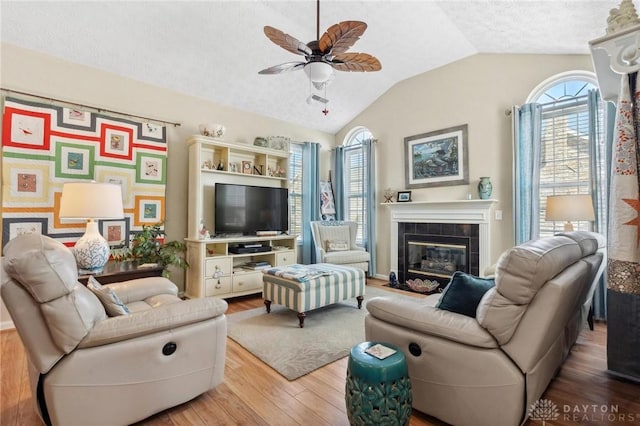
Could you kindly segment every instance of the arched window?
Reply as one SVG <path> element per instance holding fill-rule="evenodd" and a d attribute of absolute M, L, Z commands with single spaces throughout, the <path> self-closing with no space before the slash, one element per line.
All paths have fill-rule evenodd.
<path fill-rule="evenodd" d="M 366 127 L 360 126 L 351 130 L 345 139 L 343 145 L 348 146 L 361 145 L 364 140 L 372 139 L 373 137 L 372 133 Z"/>
<path fill-rule="evenodd" d="M 596 167 L 593 161 L 593 147 L 589 145 L 594 140 L 604 140 L 602 133 L 604 126 L 595 125 L 594 121 L 602 121 L 603 102 L 598 101 L 595 109 L 589 105 L 589 93 L 597 90 L 596 80 L 593 74 L 584 72 L 570 72 L 555 76 L 545 81 L 532 91 L 527 102 L 540 105 L 541 112 L 539 184 L 539 208 L 538 215 L 540 236 L 548 236 L 563 231 L 565 221 L 545 221 L 548 196 L 556 195 L 593 194 L 593 174 L 605 167 Z M 575 230 L 593 230 L 593 223 L 589 221 L 572 222 Z"/>
<path fill-rule="evenodd" d="M 343 144 L 345 148 L 344 163 L 344 204 L 345 220 L 354 221 L 358 223 L 358 228 L 357 243 L 361 245 L 366 243 L 367 238 L 367 215 L 364 213 L 367 205 L 367 198 L 368 190 L 366 176 L 366 171 L 368 167 L 362 144 L 364 140 L 373 139 L 372 133 L 365 127 L 355 127 L 346 137 Z"/>

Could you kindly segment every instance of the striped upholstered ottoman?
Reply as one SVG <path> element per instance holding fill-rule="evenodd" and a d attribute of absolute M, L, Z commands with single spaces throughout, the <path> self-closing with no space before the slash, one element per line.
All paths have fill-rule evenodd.
<path fill-rule="evenodd" d="M 279 304 L 298 312 L 299 326 L 304 327 L 305 312 L 355 297 L 358 302 L 358 306 L 360 310 L 365 290 L 365 274 L 363 270 L 339 265 L 322 263 L 310 265 L 289 265 L 285 267 L 270 268 L 263 271 L 263 297 L 267 312 L 270 313 L 271 303 Z"/>

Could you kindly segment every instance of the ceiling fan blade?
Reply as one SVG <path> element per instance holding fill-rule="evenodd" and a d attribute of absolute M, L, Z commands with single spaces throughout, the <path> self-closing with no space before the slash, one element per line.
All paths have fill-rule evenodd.
<path fill-rule="evenodd" d="M 306 56 L 311 55 L 312 51 L 308 46 L 295 38 L 275 28 L 269 26 L 265 26 L 264 31 L 265 35 L 274 43 L 286 50 L 292 53 Z"/>
<path fill-rule="evenodd" d="M 382 67 L 380 61 L 375 57 L 366 53 L 343 53 L 334 56 L 332 60 L 328 62 L 337 70 L 344 71 L 369 72 L 381 70 Z"/>
<path fill-rule="evenodd" d="M 343 21 L 328 28 L 319 41 L 319 49 L 324 54 L 339 54 L 345 52 L 357 41 L 367 28 L 367 24 L 360 21 Z"/>
<path fill-rule="evenodd" d="M 306 63 L 302 62 L 289 62 L 267 68 L 260 71 L 259 70 L 259 74 L 278 74 L 296 70 L 298 69 L 302 69 Z"/>

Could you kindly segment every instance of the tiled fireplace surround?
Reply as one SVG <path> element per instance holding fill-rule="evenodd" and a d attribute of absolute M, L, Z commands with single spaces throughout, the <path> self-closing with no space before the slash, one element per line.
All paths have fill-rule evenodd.
<path fill-rule="evenodd" d="M 470 237 L 470 273 L 481 275 L 490 264 L 490 256 L 491 252 L 490 239 L 491 209 L 496 200 L 456 200 L 454 201 L 430 202 L 419 201 L 404 203 L 397 203 L 385 204 L 390 210 L 390 269 L 401 279 L 403 263 L 401 258 L 404 254 L 404 245 L 398 240 L 402 233 L 459 236 Z"/>
<path fill-rule="evenodd" d="M 469 251 L 468 255 L 469 259 L 468 264 L 458 265 L 456 269 L 475 275 L 479 275 L 479 233 L 477 224 L 420 223 L 399 222 L 398 227 L 398 271 L 397 275 L 399 282 L 404 283 L 409 278 L 424 278 L 435 279 L 445 286 L 449 278 L 429 276 L 429 273 L 422 273 L 413 277 L 403 274 L 407 266 L 408 257 L 407 248 L 405 244 L 408 241 L 421 241 L 438 244 L 440 243 L 469 245 L 465 249 Z M 449 272 L 443 271 L 446 275 L 452 275 L 453 269 Z"/>

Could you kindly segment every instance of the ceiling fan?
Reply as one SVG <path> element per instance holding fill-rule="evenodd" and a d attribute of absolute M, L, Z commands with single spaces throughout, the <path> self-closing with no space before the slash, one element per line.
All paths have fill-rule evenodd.
<path fill-rule="evenodd" d="M 264 26 L 264 33 L 271 41 L 289 52 L 304 56 L 306 61 L 288 62 L 261 70 L 258 74 L 276 74 L 303 69 L 316 88 L 320 89 L 332 78 L 334 69 L 339 71 L 364 72 L 380 71 L 381 67 L 380 61 L 375 57 L 366 53 L 346 52 L 357 41 L 367 28 L 367 24 L 360 21 L 343 21 L 331 26 L 320 36 L 320 0 L 317 0 L 316 39 L 306 44 L 291 36 L 271 26 Z"/>

